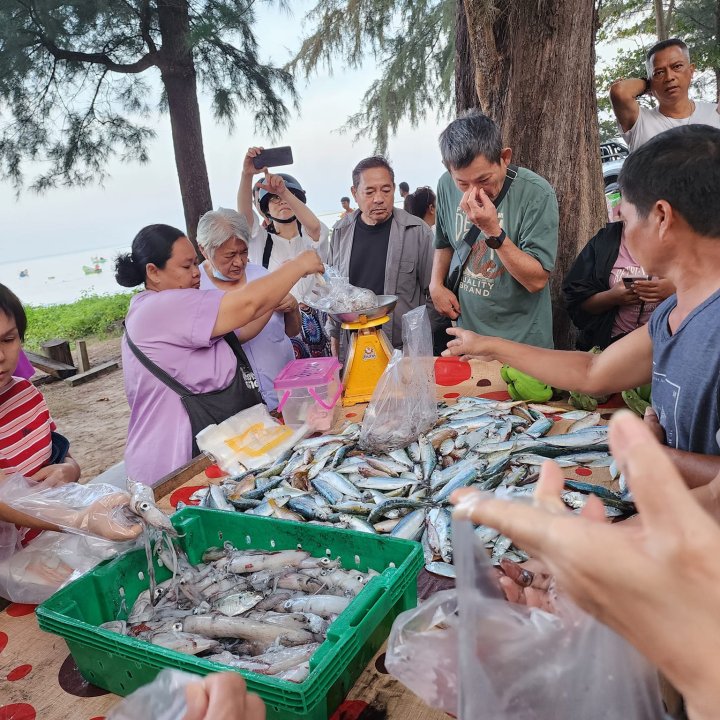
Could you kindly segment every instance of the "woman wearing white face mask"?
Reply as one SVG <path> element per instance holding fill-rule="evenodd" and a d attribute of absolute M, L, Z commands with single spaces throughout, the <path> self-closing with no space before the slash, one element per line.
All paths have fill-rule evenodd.
<path fill-rule="evenodd" d="M 250 233 L 246 220 L 238 213 L 230 209 L 220 208 L 202 215 L 198 225 L 197 242 L 206 259 L 200 267 L 200 289 L 235 290 L 269 273 L 262 266 L 248 262 L 248 241 Z M 289 293 L 274 310 L 235 330 L 259 383 L 263 399 L 269 410 L 277 408 L 278 401 L 274 386 L 274 379 L 287 363 L 295 358 L 290 338 L 299 334 L 301 330 L 300 313 L 298 303 Z"/>

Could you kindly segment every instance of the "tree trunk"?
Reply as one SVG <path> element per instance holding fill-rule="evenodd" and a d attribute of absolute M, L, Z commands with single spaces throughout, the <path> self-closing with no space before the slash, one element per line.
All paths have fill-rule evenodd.
<path fill-rule="evenodd" d="M 555 189 L 559 204 L 560 221 L 557 260 L 551 278 L 555 342 L 558 349 L 573 347 L 575 332 L 562 301 L 561 288 L 562 280 L 584 244 L 607 221 L 600 156 L 594 69 L 595 61 L 594 43 L 597 20 L 594 0 L 464 0 L 472 49 L 477 71 L 476 84 L 480 105 L 501 127 L 506 144 L 513 149 L 513 161 L 545 177 Z"/>
<path fill-rule="evenodd" d="M 717 50 L 716 59 L 716 67 L 714 68 L 716 81 L 716 100 L 720 105 L 720 0 L 717 0 L 715 13 L 716 27 L 716 52 Z"/>
<path fill-rule="evenodd" d="M 187 234 L 197 249 L 195 238 L 198 221 L 201 215 L 212 208 L 212 203 L 203 146 L 200 113 L 197 94 L 197 78 L 191 49 L 188 40 L 190 29 L 187 0 L 158 0 L 158 18 L 162 41 L 161 57 L 158 63 L 167 97 L 176 165 L 185 217 Z"/>
<path fill-rule="evenodd" d="M 653 0 L 656 25 L 656 33 L 658 41 L 660 41 L 668 39 L 668 25 L 666 19 L 662 0 Z"/>
<path fill-rule="evenodd" d="M 475 81 L 475 65 L 471 49 L 466 16 L 463 0 L 456 0 L 456 24 L 455 47 L 455 89 L 456 111 L 458 115 L 466 110 L 479 106 Z"/>

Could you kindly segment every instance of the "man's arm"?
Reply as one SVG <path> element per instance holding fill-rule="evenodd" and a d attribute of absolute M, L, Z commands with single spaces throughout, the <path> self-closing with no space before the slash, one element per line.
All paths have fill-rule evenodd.
<path fill-rule="evenodd" d="M 584 352 L 551 350 L 529 346 L 499 338 L 479 336 L 471 331 L 458 328 L 450 328 L 447 333 L 456 337 L 449 342 L 445 354 L 480 358 L 486 360 L 496 360 L 524 372 L 554 387 L 582 392 L 591 395 L 610 394 L 649 383 L 652 376 L 652 345 L 647 326 L 643 326 L 614 343 L 599 355 Z"/>
<path fill-rule="evenodd" d="M 705 489 L 712 481 L 717 480 L 715 487 L 717 491 L 712 493 L 715 498 L 720 492 L 720 456 L 699 454 L 666 447 L 665 451 L 670 457 L 685 481 L 688 487 L 700 491 Z M 720 522 L 720 507 L 715 518 Z M 703 497 L 702 493 L 698 496 L 699 500 Z"/>
<path fill-rule="evenodd" d="M 646 92 L 646 81 L 642 79 L 631 78 L 629 79 L 619 80 L 613 83 L 610 88 L 610 98 L 616 118 L 623 132 L 629 132 L 634 126 L 639 116 L 640 108 L 637 98 Z"/>
<path fill-rule="evenodd" d="M 544 269 L 539 261 L 513 244 L 510 238 L 506 238 L 502 245 L 495 251 L 510 275 L 527 290 L 532 293 L 538 292 L 544 288 L 550 278 L 550 273 Z"/>
<path fill-rule="evenodd" d="M 508 237 L 499 248 L 495 250 L 499 258 L 512 277 L 531 293 L 538 292 L 544 288 L 548 281 L 550 273 L 533 254 L 521 249 Z M 482 188 L 475 188 L 465 193 L 461 205 L 469 220 L 484 232 L 486 237 L 498 237 L 502 231 L 496 208 Z M 535 228 L 536 235 L 546 232 L 553 232 L 555 240 L 552 252 L 548 257 L 548 261 L 554 262 L 557 239 L 557 219 L 555 214 L 555 221 L 543 228 Z M 539 215 L 532 219 L 536 221 L 541 219 Z M 537 247 L 542 247 L 539 242 Z"/>
<path fill-rule="evenodd" d="M 444 286 L 454 252 L 451 247 L 445 248 L 438 248 L 434 250 L 429 289 L 430 294 L 435 308 L 440 314 L 453 320 L 458 318 L 460 311 L 459 301 L 453 292 Z"/>

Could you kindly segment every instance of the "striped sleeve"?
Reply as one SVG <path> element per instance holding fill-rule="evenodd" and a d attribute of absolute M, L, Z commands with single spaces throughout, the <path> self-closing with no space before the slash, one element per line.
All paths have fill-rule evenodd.
<path fill-rule="evenodd" d="M 13 378 L 9 384 L 0 391 L 0 468 L 6 473 L 16 472 L 29 477 L 46 465 L 51 456 L 52 450 L 51 433 L 55 428 L 46 403 L 40 391 L 25 379 Z"/>

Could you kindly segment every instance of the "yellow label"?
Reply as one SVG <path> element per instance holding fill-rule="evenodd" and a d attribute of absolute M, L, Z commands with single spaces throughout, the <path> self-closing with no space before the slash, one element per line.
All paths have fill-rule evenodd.
<path fill-rule="evenodd" d="M 268 427 L 261 423 L 255 423 L 242 433 L 224 441 L 227 446 L 235 452 L 244 454 L 251 457 L 258 457 L 273 449 L 290 437 L 294 433 L 291 428 L 281 425 L 277 425 Z"/>

